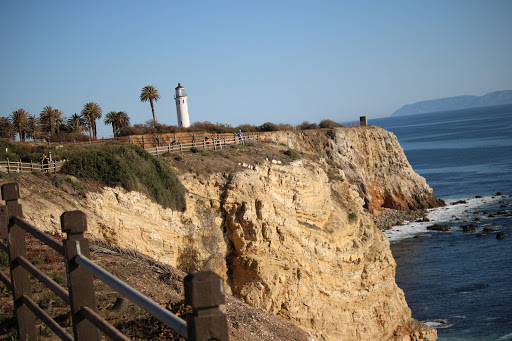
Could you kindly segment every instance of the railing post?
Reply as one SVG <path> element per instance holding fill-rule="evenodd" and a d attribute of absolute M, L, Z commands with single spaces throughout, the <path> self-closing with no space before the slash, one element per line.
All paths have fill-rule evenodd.
<path fill-rule="evenodd" d="M 7 172 L 9 175 L 10 171 L 10 163 L 8 157 L 7 159 Z"/>
<path fill-rule="evenodd" d="M 13 294 L 15 315 L 17 320 L 19 340 L 36 340 L 37 336 L 34 313 L 23 303 L 23 296 L 32 297 L 29 273 L 18 263 L 17 258 L 20 256 L 26 257 L 25 233 L 23 229 L 10 221 L 12 217 L 22 217 L 22 206 L 17 202 L 20 197 L 19 190 L 19 185 L 16 183 L 8 183 L 1 186 L 2 198 L 6 202 L 7 216 L 9 220 L 8 229 L 9 253 L 11 276 L 11 281 L 13 289 Z"/>
<path fill-rule="evenodd" d="M 33 171 L 33 162 L 34 161 L 30 160 L 30 169 L 32 173 Z"/>
<path fill-rule="evenodd" d="M 228 340 L 228 333 L 226 315 L 219 310 L 219 305 L 225 304 L 225 296 L 222 278 L 213 272 L 209 271 L 197 272 L 186 276 L 184 280 L 185 294 L 186 303 L 192 306 L 193 312 L 187 315 L 187 327 L 189 340 L 198 341 L 205 341 L 213 339 L 221 341 Z"/>
<path fill-rule="evenodd" d="M 99 333 L 94 325 L 81 315 L 80 311 L 83 306 L 87 306 L 96 311 L 96 306 L 92 275 L 86 269 L 79 267 L 75 260 L 77 253 L 77 247 L 80 247 L 80 252 L 85 258 L 90 258 L 89 241 L 85 238 L 83 234 L 87 229 L 86 215 L 80 211 L 68 211 L 61 214 L 61 224 L 62 232 L 67 232 L 67 239 L 63 240 L 65 255 L 70 301 L 71 313 L 74 335 L 74 339 L 78 341 L 99 340 Z"/>

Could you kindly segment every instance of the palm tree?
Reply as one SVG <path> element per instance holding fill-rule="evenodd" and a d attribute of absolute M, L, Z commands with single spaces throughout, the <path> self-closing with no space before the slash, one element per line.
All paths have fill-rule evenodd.
<path fill-rule="evenodd" d="M 127 113 L 123 111 L 119 111 L 121 112 L 117 112 L 116 119 L 117 117 L 117 124 L 118 130 L 119 130 L 128 126 L 129 126 L 130 122 L 130 119 Z"/>
<path fill-rule="evenodd" d="M 40 120 L 34 115 L 30 115 L 28 119 L 27 131 L 27 135 L 25 135 L 29 138 L 31 138 L 34 140 L 38 140 L 42 138 L 43 134 L 41 129 Z"/>
<path fill-rule="evenodd" d="M 116 111 L 112 111 L 108 113 L 107 113 L 105 117 L 104 124 L 109 125 L 107 124 L 112 124 L 113 133 L 113 137 L 115 138 L 117 130 L 118 130 L 117 123 L 117 113 Z"/>
<path fill-rule="evenodd" d="M 97 134 L 96 129 L 96 119 L 97 119 L 101 118 L 102 114 L 102 110 L 101 108 L 97 103 L 93 102 L 89 102 L 84 105 L 84 107 L 81 112 L 82 116 L 87 119 L 87 120 L 89 124 L 89 131 L 91 139 L 92 137 L 96 138 Z"/>
<path fill-rule="evenodd" d="M 53 118 L 53 123 L 56 135 L 60 133 L 60 126 L 65 122 L 65 118 L 62 111 L 58 109 L 54 109 Z"/>
<path fill-rule="evenodd" d="M 113 136 L 116 137 L 121 129 L 129 125 L 130 120 L 128 115 L 126 112 L 122 111 L 117 112 L 115 111 L 110 111 L 106 116 L 104 122 L 106 124 L 112 124 L 113 132 Z"/>
<path fill-rule="evenodd" d="M 41 112 L 40 115 L 40 122 L 45 128 L 45 130 L 49 131 L 49 136 L 50 140 L 52 139 L 54 118 L 55 110 L 50 106 L 45 106 Z"/>
<path fill-rule="evenodd" d="M 16 133 L 14 129 L 13 125 L 8 118 L 4 117 L 0 117 L 0 137 L 3 138 L 13 139 L 15 137 Z"/>
<path fill-rule="evenodd" d="M 158 90 L 153 86 L 151 85 L 150 85 L 143 87 L 140 97 L 141 102 L 145 102 L 148 101 L 150 102 L 153 118 L 153 123 L 156 128 L 156 121 L 153 101 L 156 102 L 160 97 Z"/>
<path fill-rule="evenodd" d="M 69 118 L 67 123 L 68 127 L 68 128 L 71 132 L 80 133 L 84 132 L 84 131 L 88 130 L 87 126 L 87 122 L 84 117 L 81 116 L 75 113 Z"/>
<path fill-rule="evenodd" d="M 24 109 L 19 109 L 17 110 L 12 112 L 10 119 L 13 125 L 17 132 L 18 132 L 20 141 L 25 141 L 25 136 L 26 130 L 28 123 L 28 115 L 29 113 Z"/>

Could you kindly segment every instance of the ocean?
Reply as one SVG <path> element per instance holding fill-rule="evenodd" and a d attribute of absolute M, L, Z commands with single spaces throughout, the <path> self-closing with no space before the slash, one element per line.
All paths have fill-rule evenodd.
<path fill-rule="evenodd" d="M 444 199 L 448 206 L 429 210 L 428 215 L 430 222 L 409 222 L 401 226 L 396 226 L 385 233 L 389 238 L 393 255 L 397 263 L 396 282 L 404 292 L 413 317 L 438 330 L 438 340 L 512 340 L 512 110 L 512 105 L 499 106 L 369 120 L 369 124 L 379 126 L 393 132 L 397 137 L 410 163 L 416 172 L 425 178 L 438 198 Z M 429 231 L 427 227 L 437 223 L 447 226 L 451 229 L 447 232 Z M 463 232 L 462 225 L 474 225 L 474 231 Z M 506 233 L 506 238 L 496 239 L 498 232 Z"/>

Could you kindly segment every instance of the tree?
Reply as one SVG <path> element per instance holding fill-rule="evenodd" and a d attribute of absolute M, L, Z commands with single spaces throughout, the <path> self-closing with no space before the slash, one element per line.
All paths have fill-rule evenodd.
<path fill-rule="evenodd" d="M 36 140 L 42 139 L 43 135 L 42 128 L 41 130 L 40 120 L 34 115 L 30 115 L 28 119 L 27 132 L 27 137 Z"/>
<path fill-rule="evenodd" d="M 111 124 L 112 125 L 113 133 L 113 137 L 117 136 L 116 135 L 117 130 L 118 130 L 116 117 L 117 113 L 116 111 L 112 111 L 108 113 L 107 113 L 105 117 L 104 124 L 109 125 L 107 124 Z"/>
<path fill-rule="evenodd" d="M 156 121 L 153 101 L 156 102 L 160 97 L 158 90 L 153 86 L 151 85 L 150 85 L 143 87 L 140 97 L 141 102 L 145 102 L 149 100 L 151 108 L 153 117 L 153 124 L 155 128 L 156 126 Z"/>
<path fill-rule="evenodd" d="M 88 130 L 87 126 L 87 122 L 85 118 L 75 113 L 68 119 L 67 124 L 69 131 L 77 133 L 81 133 Z"/>
<path fill-rule="evenodd" d="M 81 112 L 82 116 L 87 119 L 89 128 L 89 132 L 91 139 L 92 137 L 96 138 L 97 136 L 96 125 L 96 119 L 97 119 L 101 118 L 102 114 L 102 110 L 101 108 L 97 103 L 93 102 L 89 102 L 84 105 L 84 107 Z"/>
<path fill-rule="evenodd" d="M 0 117 L 0 137 L 3 138 L 12 139 L 15 137 L 16 133 L 15 129 L 14 129 L 13 125 L 8 118 L 4 117 Z"/>
<path fill-rule="evenodd" d="M 112 124 L 113 132 L 113 136 L 116 137 L 121 129 L 129 125 L 130 120 L 128 115 L 123 111 L 115 112 L 117 111 L 110 111 L 106 116 L 104 122 L 106 124 Z"/>
<path fill-rule="evenodd" d="M 49 136 L 50 140 L 51 140 L 53 132 L 53 118 L 55 110 L 50 106 L 45 106 L 41 112 L 40 115 L 40 122 L 43 126 L 44 130 L 49 132 Z"/>
<path fill-rule="evenodd" d="M 29 113 L 24 109 L 19 109 L 17 110 L 12 112 L 10 119 L 13 125 L 14 129 L 18 132 L 20 141 L 25 141 L 26 129 L 27 129 L 28 121 L 28 115 Z"/>
<path fill-rule="evenodd" d="M 118 130 L 119 130 L 128 126 L 129 126 L 130 122 L 130 119 L 127 113 L 123 111 L 119 111 L 121 112 L 117 112 L 116 118 L 117 120 L 117 124 Z"/>
<path fill-rule="evenodd" d="M 62 111 L 57 109 L 54 109 L 53 118 L 53 122 L 54 132 L 57 134 L 61 133 L 60 132 L 60 126 L 65 122 L 65 118 Z"/>

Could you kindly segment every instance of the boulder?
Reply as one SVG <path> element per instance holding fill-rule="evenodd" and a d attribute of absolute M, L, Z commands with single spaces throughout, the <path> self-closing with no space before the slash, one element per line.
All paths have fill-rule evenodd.
<path fill-rule="evenodd" d="M 461 229 L 462 228 L 464 233 L 472 232 L 476 231 L 476 228 L 477 226 L 473 224 L 468 224 L 470 225 L 461 225 Z"/>
<path fill-rule="evenodd" d="M 446 225 L 434 224 L 435 225 L 428 226 L 427 229 L 429 230 L 433 230 L 442 232 L 446 232 L 450 230 L 450 227 Z"/>
<path fill-rule="evenodd" d="M 495 229 L 488 227 L 486 227 L 482 229 L 484 230 L 482 231 L 487 232 L 494 232 L 497 230 L 493 230 Z"/>
<path fill-rule="evenodd" d="M 497 239 L 504 239 L 506 236 L 506 234 L 502 232 L 498 232 L 496 236 Z"/>

